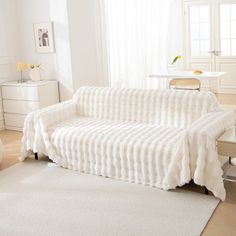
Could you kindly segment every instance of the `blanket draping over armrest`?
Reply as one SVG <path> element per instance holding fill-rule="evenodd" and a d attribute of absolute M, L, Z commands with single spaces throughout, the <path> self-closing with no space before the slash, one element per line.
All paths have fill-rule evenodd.
<path fill-rule="evenodd" d="M 76 116 L 77 112 L 77 107 L 73 100 L 68 101 L 64 102 L 44 108 L 40 110 L 33 112 L 29 113 L 26 118 L 24 124 L 22 143 L 22 148 L 21 150 L 22 154 L 20 159 L 23 160 L 32 152 L 37 153 L 42 153 L 47 155 L 47 151 L 45 147 L 44 139 L 42 135 L 41 129 L 42 125 L 40 125 L 40 119 L 44 118 L 45 123 L 42 127 L 47 127 L 58 124 L 63 121 L 72 117 Z"/>
<path fill-rule="evenodd" d="M 225 191 L 222 177 L 223 173 L 218 157 L 216 142 L 220 135 L 221 135 L 228 129 L 234 126 L 235 122 L 234 113 L 233 111 L 219 111 L 217 112 L 212 112 L 205 115 L 195 122 L 192 125 L 189 129 L 188 136 L 189 148 L 190 152 L 191 168 L 191 176 L 195 183 L 202 186 L 206 186 L 210 190 L 214 193 L 213 194 L 223 200 L 225 199 Z"/>

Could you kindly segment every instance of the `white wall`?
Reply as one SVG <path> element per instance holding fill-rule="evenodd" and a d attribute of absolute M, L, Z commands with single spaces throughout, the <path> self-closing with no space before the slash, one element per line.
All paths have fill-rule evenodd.
<path fill-rule="evenodd" d="M 17 78 L 17 74 L 15 68 L 16 57 L 18 46 L 18 37 L 17 32 L 16 19 L 15 14 L 16 16 L 15 1 L 13 0 L 0 0 L 0 55 L 0 83 L 11 80 L 15 80 Z"/>
<path fill-rule="evenodd" d="M 74 91 L 73 86 L 73 82 L 71 68 L 71 59 L 70 46 L 69 31 L 67 5 L 67 0 L 50 0 L 50 12 L 51 20 L 53 21 L 54 25 L 55 48 L 56 50 L 56 66 L 57 78 L 59 82 L 60 90 L 60 94 L 61 100 L 66 100 L 72 97 Z"/>
<path fill-rule="evenodd" d="M 16 7 L 17 13 L 17 25 L 18 31 L 19 49 L 18 60 L 23 61 L 34 64 L 42 64 L 42 75 L 43 79 L 56 79 L 55 58 L 55 53 L 47 54 L 42 54 L 37 53 L 35 49 L 34 38 L 33 25 L 34 23 L 47 22 L 51 21 L 50 14 L 50 0 L 15 0 Z M 26 79 L 28 76 L 28 71 L 23 75 Z"/>

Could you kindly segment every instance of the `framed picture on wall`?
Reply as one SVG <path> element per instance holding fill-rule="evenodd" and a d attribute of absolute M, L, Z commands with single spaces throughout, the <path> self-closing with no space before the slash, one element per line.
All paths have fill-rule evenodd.
<path fill-rule="evenodd" d="M 41 53 L 53 53 L 54 51 L 54 46 L 53 31 L 53 27 L 51 22 L 46 22 L 44 23 L 35 23 L 34 26 L 34 30 L 35 44 L 36 52 Z"/>

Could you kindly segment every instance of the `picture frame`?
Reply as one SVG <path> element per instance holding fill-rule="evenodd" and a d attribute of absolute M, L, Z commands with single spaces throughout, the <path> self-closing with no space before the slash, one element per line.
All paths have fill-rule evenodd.
<path fill-rule="evenodd" d="M 54 45 L 53 30 L 53 26 L 52 22 L 45 22 L 43 23 L 36 23 L 33 25 L 34 29 L 35 47 L 37 53 L 54 53 Z"/>

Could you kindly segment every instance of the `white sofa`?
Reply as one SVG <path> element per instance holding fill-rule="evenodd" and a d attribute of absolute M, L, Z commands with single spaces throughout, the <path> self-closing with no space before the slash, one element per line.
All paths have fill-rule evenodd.
<path fill-rule="evenodd" d="M 215 196 L 223 200 L 225 199 L 225 191 L 222 178 L 222 171 L 216 150 L 216 139 L 228 128 L 234 125 L 234 112 L 221 110 L 214 94 L 206 92 L 163 90 L 145 90 L 87 87 L 82 87 L 75 94 L 72 100 L 43 109 L 29 114 L 25 121 L 22 151 L 22 159 L 26 158 L 31 152 L 45 154 L 57 164 L 63 167 L 84 172 L 152 186 L 167 190 L 181 186 L 193 179 L 196 184 L 206 187 L 213 192 Z"/>

